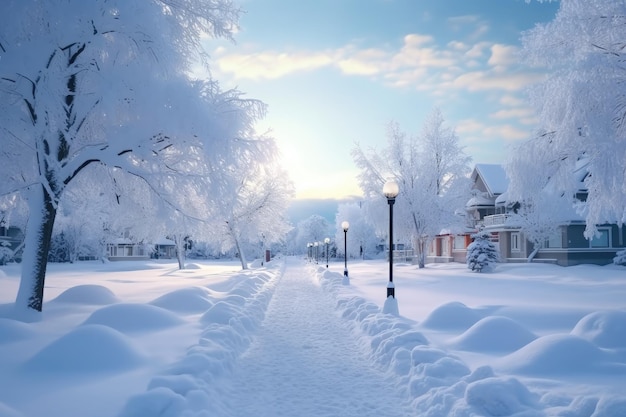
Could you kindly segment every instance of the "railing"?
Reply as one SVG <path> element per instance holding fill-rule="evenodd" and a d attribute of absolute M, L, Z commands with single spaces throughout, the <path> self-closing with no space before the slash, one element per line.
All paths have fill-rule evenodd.
<path fill-rule="evenodd" d="M 485 216 L 483 220 L 483 224 L 485 227 L 496 226 L 501 226 L 507 223 L 507 219 L 511 216 L 507 214 L 497 214 L 495 215 Z"/>

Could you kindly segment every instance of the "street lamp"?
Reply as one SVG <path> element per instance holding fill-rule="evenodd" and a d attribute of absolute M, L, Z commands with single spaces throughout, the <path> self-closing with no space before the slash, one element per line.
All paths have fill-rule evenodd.
<path fill-rule="evenodd" d="M 343 221 L 341 225 L 344 232 L 344 275 L 343 284 L 349 284 L 349 281 L 347 265 L 347 234 L 349 227 L 349 222 L 347 221 Z"/>
<path fill-rule="evenodd" d="M 324 242 L 326 246 L 326 268 L 328 268 L 329 258 L 329 248 L 330 238 L 326 237 L 328 238 L 325 238 Z"/>
<path fill-rule="evenodd" d="M 307 259 L 309 263 L 311 260 L 312 245 L 311 243 L 307 243 Z"/>
<path fill-rule="evenodd" d="M 319 244 L 316 240 L 316 242 L 314 242 L 315 260 L 316 265 L 318 262 L 318 250 Z"/>
<path fill-rule="evenodd" d="M 393 206 L 395 202 L 395 199 L 399 193 L 399 186 L 395 181 L 390 179 L 383 185 L 383 193 L 387 199 L 389 206 L 389 281 L 387 287 L 387 298 L 382 312 L 388 312 L 395 315 L 399 315 L 397 303 L 395 299 L 395 286 L 393 282 Z"/>

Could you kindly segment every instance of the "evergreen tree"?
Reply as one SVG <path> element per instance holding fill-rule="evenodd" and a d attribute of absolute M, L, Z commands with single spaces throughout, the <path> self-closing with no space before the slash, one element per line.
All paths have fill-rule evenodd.
<path fill-rule="evenodd" d="M 490 234 L 481 230 L 480 232 L 471 236 L 475 240 L 468 246 L 466 258 L 468 268 L 477 272 L 488 272 L 493 270 L 499 261 L 499 255 L 496 247 L 490 240 Z"/>

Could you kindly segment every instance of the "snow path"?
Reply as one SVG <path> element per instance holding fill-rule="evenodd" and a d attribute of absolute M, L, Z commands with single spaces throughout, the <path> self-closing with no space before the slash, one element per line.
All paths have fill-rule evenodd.
<path fill-rule="evenodd" d="M 415 415 L 399 391 L 373 364 L 337 312 L 332 296 L 324 291 L 315 280 L 314 274 L 305 267 L 301 261 L 287 259 L 284 273 L 269 304 L 264 321 L 249 348 L 240 358 L 229 381 L 225 381 L 220 390 L 220 396 L 229 415 L 235 417 L 293 416 L 295 411 L 300 416 L 330 416 L 386 417 Z"/>

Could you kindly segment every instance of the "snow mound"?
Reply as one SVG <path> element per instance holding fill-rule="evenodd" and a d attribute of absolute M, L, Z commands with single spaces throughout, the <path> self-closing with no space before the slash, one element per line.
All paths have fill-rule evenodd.
<path fill-rule="evenodd" d="M 113 304 L 119 301 L 113 292 L 104 286 L 98 285 L 80 285 L 67 289 L 50 302 L 59 302 L 79 304 L 98 305 L 102 305 Z"/>
<path fill-rule="evenodd" d="M 536 339 L 538 337 L 516 321 L 506 317 L 500 316 L 490 316 L 480 320 L 462 334 L 450 340 L 449 345 L 456 349 L 469 351 L 486 352 L 512 352 L 521 348 Z"/>
<path fill-rule="evenodd" d="M 241 308 L 238 306 L 232 303 L 224 301 L 219 301 L 211 307 L 204 313 L 200 320 L 204 324 L 214 323 L 221 324 L 229 324 L 231 319 L 237 319 L 241 313 Z"/>
<path fill-rule="evenodd" d="M 18 321 L 4 318 L 0 318 L 0 344 L 4 343 L 8 343 L 25 339 L 29 338 L 34 332 L 28 324 Z M 0 412 L 0 416 L 2 415 Z"/>
<path fill-rule="evenodd" d="M 106 326 L 98 325 L 86 325 L 77 327 L 67 334 L 61 337 L 42 349 L 24 364 L 24 368 L 28 371 L 58 373 L 82 373 L 105 372 L 128 370 L 138 367 L 144 362 L 143 355 L 135 348 L 127 337 L 119 332 Z"/>
<path fill-rule="evenodd" d="M 537 396 L 532 394 L 521 382 L 513 378 L 498 378 L 494 377 L 477 381 L 469 384 L 466 390 L 465 397 L 468 405 L 477 411 L 477 415 L 490 416 L 509 416 L 520 415 L 531 410 L 540 410 Z"/>
<path fill-rule="evenodd" d="M 255 269 L 260 268 L 263 266 L 262 263 L 263 262 L 262 259 L 256 259 L 249 263 L 249 267 Z"/>
<path fill-rule="evenodd" d="M 433 310 L 421 324 L 423 327 L 441 330 L 464 330 L 469 328 L 482 318 L 481 314 L 460 302 L 451 302 L 440 306 Z"/>
<path fill-rule="evenodd" d="M 499 362 L 501 368 L 521 374 L 534 375 L 553 375 L 576 374 L 591 372 L 601 372 L 606 355 L 595 345 L 587 340 L 577 336 L 565 334 L 556 334 L 541 337 L 518 350 L 502 358 Z"/>
<path fill-rule="evenodd" d="M 194 263 L 188 263 L 186 264 L 185 265 L 185 269 L 192 270 L 197 270 L 202 269 L 202 266 L 198 264 Z"/>
<path fill-rule="evenodd" d="M 586 339 L 603 348 L 617 348 L 626 349 L 626 311 L 617 310 L 611 311 L 600 311 L 589 314 L 581 319 L 572 330 L 571 334 Z"/>
<path fill-rule="evenodd" d="M 172 327 L 181 324 L 183 321 L 173 313 L 162 308 L 148 304 L 135 304 L 126 303 L 122 304 L 117 304 L 101 308 L 93 312 L 83 324 L 99 324 L 107 326 L 124 333 L 129 332 L 138 332 L 156 330 Z"/>
<path fill-rule="evenodd" d="M 152 301 L 150 304 L 172 311 L 186 313 L 197 313 L 206 311 L 214 304 L 210 299 L 209 292 L 206 288 L 200 287 L 190 287 L 173 291 L 163 295 Z"/>

